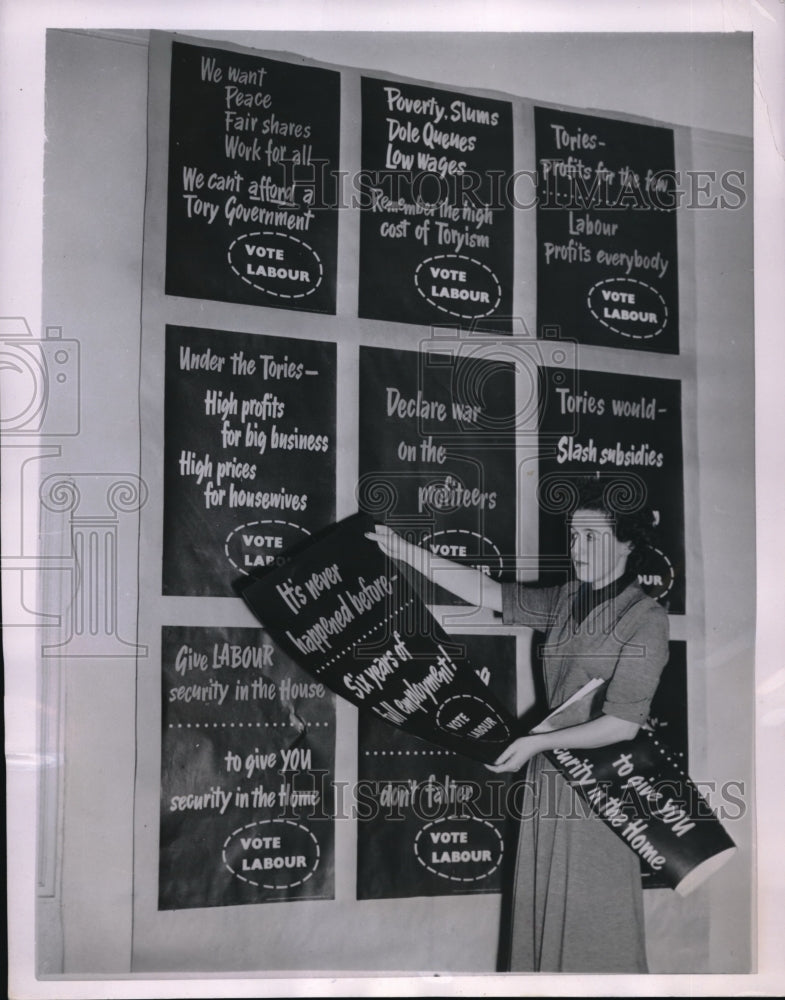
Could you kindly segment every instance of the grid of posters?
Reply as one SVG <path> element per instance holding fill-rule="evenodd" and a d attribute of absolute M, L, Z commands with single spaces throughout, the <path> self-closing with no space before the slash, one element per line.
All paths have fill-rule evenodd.
<path fill-rule="evenodd" d="M 363 708 L 380 670 L 430 657 L 440 677 L 465 656 L 486 688 L 495 726 L 509 737 L 514 703 L 515 640 L 508 636 L 447 636 L 403 613 L 386 651 L 332 651 L 318 643 L 319 616 L 298 644 L 292 637 L 304 620 L 287 567 L 291 554 L 335 521 L 338 343 L 170 324 L 165 332 L 163 595 L 186 597 L 245 596 L 263 629 L 165 625 L 162 629 L 162 738 L 159 908 L 164 909 L 332 897 L 334 873 L 330 780 L 334 775 L 335 689 Z M 516 259 L 510 189 L 516 141 L 533 145 L 537 168 L 537 334 L 617 349 L 679 353 L 679 313 L 673 130 L 536 106 L 532 135 L 514 134 L 512 102 L 417 83 L 359 77 L 360 232 L 357 315 L 360 319 L 511 334 Z M 172 42 L 165 291 L 170 296 L 335 314 L 336 308 L 341 111 L 341 72 L 231 50 Z M 359 463 L 355 499 L 368 524 L 383 522 L 437 556 L 476 567 L 496 581 L 514 579 L 517 487 L 515 365 L 481 351 L 438 351 L 430 338 L 405 350 L 360 344 L 358 372 Z M 358 899 L 498 892 L 511 847 L 497 797 L 505 781 L 490 779 L 479 760 L 496 758 L 496 744 L 464 757 L 458 743 L 482 726 L 482 718 L 458 713 L 435 743 L 406 718 L 414 687 L 390 695 L 386 677 L 382 701 L 359 720 Z M 674 615 L 686 612 L 680 380 L 541 366 L 539 373 L 539 544 L 542 582 L 563 581 L 570 565 L 564 519 L 578 479 L 589 473 L 608 481 L 624 508 L 649 507 L 656 531 L 638 580 Z M 341 598 L 335 614 L 362 621 L 376 588 L 385 607 L 414 584 L 412 603 L 453 604 L 458 600 L 408 567 L 346 589 L 337 565 L 371 557 L 359 542 L 328 565 L 298 588 L 317 587 L 309 613 L 325 615 L 324 600 Z M 674 643 L 649 724 L 667 734 L 683 769 L 687 767 L 685 644 Z M 274 615 L 275 582 L 285 616 L 295 614 L 287 631 Z"/>

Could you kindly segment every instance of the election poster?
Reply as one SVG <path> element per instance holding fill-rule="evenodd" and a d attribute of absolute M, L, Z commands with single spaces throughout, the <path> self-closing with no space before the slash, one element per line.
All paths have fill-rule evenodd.
<path fill-rule="evenodd" d="M 182 596 L 234 596 L 233 581 L 257 568 L 282 560 L 285 549 L 335 519 L 335 346 L 328 343 L 261 335 L 170 326 L 166 330 L 164 480 L 163 594 Z"/>
<path fill-rule="evenodd" d="M 358 743 L 358 790 L 362 797 L 358 805 L 358 899 L 501 892 L 505 860 L 513 849 L 505 811 L 508 782 L 472 760 L 396 729 L 366 713 L 360 713 Z M 515 639 L 509 636 L 464 635 L 454 636 L 470 666 L 510 711 L 515 709 Z"/>
<path fill-rule="evenodd" d="M 540 551 L 542 578 L 561 583 L 570 567 L 568 516 L 577 501 L 577 487 L 581 480 L 593 476 L 606 486 L 606 499 L 615 512 L 645 515 L 650 536 L 637 574 L 641 586 L 673 614 L 685 613 L 684 497 L 681 404 L 681 384 L 679 380 L 603 372 L 542 367 L 540 374 L 539 430 L 539 477 Z"/>
<path fill-rule="evenodd" d="M 673 129 L 549 108 L 534 107 L 536 155 L 538 168 L 537 211 L 537 310 L 539 335 L 561 337 L 592 345 L 674 354 L 679 352 L 679 314 L 676 210 L 678 206 Z"/>
<path fill-rule="evenodd" d="M 167 211 L 166 290 L 167 295 L 335 314 L 338 209 L 334 184 L 339 152 L 340 75 L 337 71 L 267 58 L 251 53 L 172 42 Z"/>
<path fill-rule="evenodd" d="M 413 83 L 363 77 L 361 151 L 362 187 L 360 240 L 359 317 L 425 325 L 453 323 L 466 326 L 481 320 L 485 329 L 511 333 L 513 266 L 513 205 L 504 193 L 513 168 L 512 103 Z"/>
<path fill-rule="evenodd" d="M 166 625 L 162 630 L 162 729 L 159 910 L 333 898 L 334 886 L 333 784 L 335 760 L 335 695 L 304 672 L 261 629 Z"/>
<path fill-rule="evenodd" d="M 425 548 L 430 557 L 444 557 L 482 570 L 491 580 L 508 580 L 514 578 L 515 526 L 515 371 L 512 362 L 488 358 L 480 349 L 449 354 L 364 347 L 360 348 L 360 474 L 357 493 L 359 507 Z M 453 595 L 417 574 L 416 582 L 427 604 L 455 604 Z"/>

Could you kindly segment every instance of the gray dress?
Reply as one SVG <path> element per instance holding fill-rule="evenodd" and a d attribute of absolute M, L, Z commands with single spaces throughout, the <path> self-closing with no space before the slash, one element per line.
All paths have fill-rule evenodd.
<path fill-rule="evenodd" d="M 589 810 L 543 755 L 531 759 L 520 801 L 521 817 L 512 906 L 512 928 L 509 967 L 511 971 L 634 973 L 647 972 L 640 868 L 637 856 Z M 548 707 L 556 708 L 595 676 L 608 682 L 601 712 L 642 725 L 668 656 L 668 619 L 666 611 L 632 582 L 615 593 L 612 586 L 601 593 L 607 596 L 581 620 L 572 613 L 578 583 L 555 588 L 536 588 L 515 584 L 503 585 L 503 620 L 509 624 L 525 625 L 547 633 L 542 655 Z"/>

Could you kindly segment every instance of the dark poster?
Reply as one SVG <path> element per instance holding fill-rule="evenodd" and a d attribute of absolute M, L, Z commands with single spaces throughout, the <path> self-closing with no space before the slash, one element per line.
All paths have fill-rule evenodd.
<path fill-rule="evenodd" d="M 358 828 L 358 899 L 393 898 L 500 891 L 504 856 L 508 851 L 504 797 L 507 783 L 503 776 L 490 774 L 482 765 L 424 742 L 361 712 L 359 720 L 359 791 L 361 795 Z M 515 638 L 488 636 L 454 636 L 454 641 L 464 646 L 468 659 L 493 693 L 511 712 L 515 712 Z"/>
<path fill-rule="evenodd" d="M 259 629 L 165 626 L 162 631 L 162 748 L 159 909 L 220 906 L 303 899 L 333 898 L 334 842 L 332 790 L 335 746 L 335 695 L 303 672 Z"/>
<path fill-rule="evenodd" d="M 357 501 L 361 509 L 436 555 L 475 566 L 496 580 L 515 578 L 510 559 L 515 550 L 515 393 L 513 364 L 478 357 L 360 347 L 360 476 Z M 455 599 L 442 588 L 435 588 L 419 577 L 427 603 L 455 603 Z"/>
<path fill-rule="evenodd" d="M 242 595 L 255 615 L 282 648 L 315 678 L 360 708 L 431 743 L 482 762 L 493 762 L 512 739 L 516 721 L 464 658 L 461 645 L 446 635 L 399 573 L 398 569 L 365 534 L 372 529 L 373 520 L 363 515 L 353 515 L 314 540 L 303 544 L 284 566 L 276 567 L 243 584 Z"/>
<path fill-rule="evenodd" d="M 362 82 L 362 180 L 359 312 L 360 317 L 426 325 L 452 323 L 466 326 L 481 320 L 485 329 L 511 333 L 513 262 L 513 206 L 504 196 L 513 169 L 512 105 L 505 102 L 410 84 L 363 77 Z"/>
<path fill-rule="evenodd" d="M 164 595 L 236 596 L 231 584 L 237 577 L 281 559 L 285 549 L 335 519 L 335 345 L 320 342 L 170 326 L 166 330 L 163 580 Z"/>
<path fill-rule="evenodd" d="M 645 590 L 673 614 L 685 614 L 683 464 L 681 426 L 681 383 L 676 380 L 568 369 L 542 368 L 540 377 L 539 482 L 541 577 L 550 582 L 563 582 L 570 566 L 567 516 L 574 506 L 577 480 L 596 473 L 608 485 L 609 499 L 621 512 L 649 508 L 654 520 L 652 539 L 638 577 Z"/>
<path fill-rule="evenodd" d="M 556 335 L 589 344 L 668 353 L 679 352 L 679 322 L 674 135 L 670 129 L 550 109 L 535 108 L 535 135 L 538 170 L 537 249 L 538 334 Z"/>
<path fill-rule="evenodd" d="M 337 206 L 333 178 L 338 169 L 340 77 L 337 72 L 236 52 L 172 42 L 172 57 L 166 269 L 166 294 L 335 314 L 337 233 Z"/>

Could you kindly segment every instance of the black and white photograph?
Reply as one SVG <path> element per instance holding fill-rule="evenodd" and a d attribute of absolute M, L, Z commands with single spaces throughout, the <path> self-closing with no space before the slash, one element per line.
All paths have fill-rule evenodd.
<path fill-rule="evenodd" d="M 783 879 L 777 857 L 785 687 L 782 668 L 782 348 L 782 80 L 785 7 L 774 0 L 653 4 L 646 12 L 611 3 L 314 4 L 204 7 L 177 1 L 166 12 L 120 4 L 7 2 L 0 14 L 3 73 L 1 300 L 2 589 L 8 795 L 9 996 L 25 998 L 337 995 L 738 995 L 782 990 Z"/>

